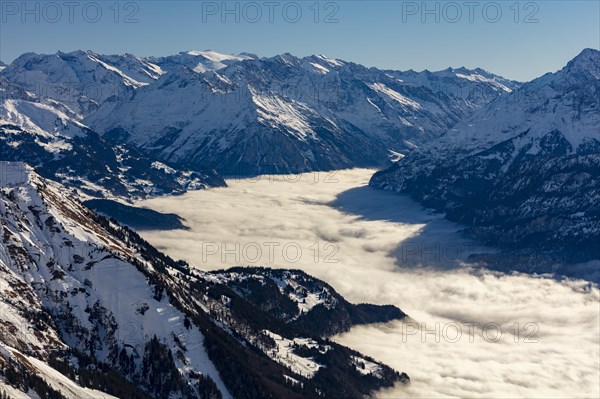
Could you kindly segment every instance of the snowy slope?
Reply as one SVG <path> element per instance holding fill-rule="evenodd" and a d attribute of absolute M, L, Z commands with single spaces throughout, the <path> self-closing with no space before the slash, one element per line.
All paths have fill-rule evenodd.
<path fill-rule="evenodd" d="M 0 221 L 2 225 L 2 241 L 0 245 L 0 342 L 0 363 L 10 371 L 0 372 L 0 381 L 26 391 L 25 387 L 34 385 L 39 392 L 50 388 L 64 393 L 65 397 L 103 397 L 96 392 L 100 388 L 113 396 L 138 397 L 142 392 L 154 398 L 239 397 L 263 398 L 314 397 L 317 391 L 327 398 L 340 391 L 348 398 L 359 398 L 381 388 L 408 381 L 407 377 L 374 360 L 382 370 L 378 375 L 353 374 L 348 368 L 359 353 L 316 336 L 311 326 L 291 325 L 261 309 L 206 273 L 192 270 L 184 263 L 174 261 L 156 250 L 131 231 L 96 215 L 71 197 L 62 185 L 43 179 L 25 164 L 0 162 Z M 398 308 L 373 306 L 373 314 L 382 313 L 371 320 L 358 319 L 343 324 L 328 307 L 320 314 L 332 327 L 324 336 L 349 329 L 353 324 L 401 319 L 405 315 Z M 325 284 L 304 275 L 304 283 L 316 287 Z M 291 355 L 285 358 L 275 350 L 278 341 Z M 337 301 L 346 305 L 346 311 L 353 311 L 353 307 L 338 296 Z M 247 281 L 261 281 L 249 270 Z M 317 304 L 305 314 L 316 314 Z M 290 378 L 301 383 L 292 385 Z M 36 374 L 47 382 L 36 380 Z"/>
<path fill-rule="evenodd" d="M 8 66 L 0 66 L 3 76 L 13 83 L 18 84 L 45 102 L 58 102 L 68 106 L 70 116 L 77 118 L 85 117 L 107 99 L 113 96 L 117 96 L 148 84 L 163 75 L 182 66 L 192 69 L 199 73 L 220 69 L 235 62 L 256 57 L 249 55 L 225 55 L 210 51 L 189 51 L 166 57 L 154 57 L 142 58 L 131 54 L 117 55 L 101 55 L 88 50 L 65 53 L 47 54 L 25 53 Z"/>
<path fill-rule="evenodd" d="M 438 72 L 384 71 L 318 55 L 301 58 L 286 54 L 270 58 L 260 58 L 251 54 L 227 55 L 208 50 L 182 52 L 172 56 L 143 58 L 132 55 L 101 55 L 89 51 L 61 52 L 51 55 L 23 54 L 2 72 L 2 76 L 26 90 L 38 100 L 89 126 L 121 143 L 134 144 L 151 156 L 165 163 L 198 170 L 214 169 L 227 173 L 242 174 L 295 172 L 361 166 L 383 165 L 388 158 L 396 159 L 416 147 L 429 142 L 482 106 L 516 88 L 519 84 L 481 70 L 453 69 Z"/>
<path fill-rule="evenodd" d="M 131 199 L 167 193 L 181 193 L 188 189 L 198 189 L 225 184 L 222 180 L 211 171 L 194 173 L 170 168 L 161 163 L 143 156 L 132 148 L 107 142 L 76 119 L 63 112 L 67 107 L 57 102 L 45 103 L 31 93 L 27 92 L 18 85 L 9 82 L 0 75 L 0 160 L 25 161 L 35 166 L 45 176 L 62 182 L 85 196 L 102 197 L 117 197 L 123 199 Z"/>
<path fill-rule="evenodd" d="M 18 84 L 44 101 L 57 101 L 67 106 L 71 112 L 73 117 L 83 117 L 95 109 L 108 98 L 140 87 L 159 77 L 162 72 L 159 66 L 131 55 L 117 56 L 104 56 L 88 51 L 75 51 L 68 53 L 60 52 L 50 55 L 27 53 L 20 56 L 2 71 L 2 75 L 13 83 Z"/>
<path fill-rule="evenodd" d="M 423 86 L 428 88 L 435 92 L 440 92 L 450 96 L 458 97 L 464 100 L 468 106 L 474 109 L 478 109 L 483 105 L 495 100 L 498 96 L 511 92 L 520 86 L 520 83 L 499 76 L 478 68 L 472 70 L 463 67 L 459 68 L 449 68 L 441 71 L 431 72 L 426 70 L 421 72 L 409 71 L 387 71 L 387 73 L 406 84 L 416 86 Z"/>
<path fill-rule="evenodd" d="M 517 147 L 516 151 L 530 144 L 527 154 L 535 155 L 544 150 L 543 137 L 553 131 L 558 131 L 568 143 L 569 148 L 566 152 L 573 153 L 583 149 L 588 145 L 595 146 L 600 137 L 598 130 L 600 123 L 600 113 L 598 113 L 598 82 L 600 78 L 600 54 L 597 50 L 586 49 L 563 69 L 555 73 L 549 73 L 524 85 L 512 95 L 503 97 L 476 113 L 470 118 L 460 123 L 448 132 L 433 148 L 441 151 L 451 146 L 452 150 L 471 153 L 489 148 L 511 139 Z"/>
<path fill-rule="evenodd" d="M 92 218 L 92 213 L 64 195 L 60 186 L 42 179 L 29 168 L 21 164 L 1 163 L 2 173 L 0 184 L 2 188 L 0 207 L 4 233 L 3 245 L 0 249 L 0 261 L 17 274 L 33 288 L 41 303 L 56 319 L 62 340 L 72 348 L 87 351 L 101 361 L 112 362 L 123 349 L 136 360 L 135 367 L 140 367 L 145 344 L 150 337 L 155 336 L 174 353 L 181 352 L 181 347 L 186 347 L 190 351 L 175 359 L 178 368 L 188 379 L 190 372 L 195 371 L 211 377 L 223 393 L 228 392 L 203 348 L 203 336 L 197 328 L 184 326 L 185 315 L 170 304 L 167 296 L 157 299 L 154 290 L 148 283 L 144 274 L 127 261 L 127 257 L 137 257 L 130 250 L 98 228 Z"/>
<path fill-rule="evenodd" d="M 429 206 L 445 211 L 448 217 L 471 224 L 473 233 L 492 243 L 517 248 L 529 248 L 538 256 L 574 261 L 583 261 L 600 257 L 596 243 L 600 236 L 600 200 L 598 188 L 600 181 L 600 51 L 586 49 L 559 72 L 547 74 L 498 99 L 458 124 L 437 141 L 400 161 L 390 169 L 376 174 L 371 181 L 372 186 L 409 193 Z"/>
<path fill-rule="evenodd" d="M 197 61 L 183 63 L 149 85 L 110 99 L 85 120 L 99 132 L 139 146 L 142 150 L 165 161 L 192 167 L 203 165 L 228 173 L 250 174 L 276 172 L 300 172 L 309 170 L 381 165 L 390 154 L 404 153 L 433 139 L 486 103 L 508 92 L 517 85 L 497 77 L 483 77 L 472 71 L 464 71 L 471 79 L 444 72 L 418 75 L 423 77 L 407 84 L 400 79 L 401 73 L 391 73 L 319 55 L 302 58 L 285 54 L 270 58 L 237 60 L 226 67 L 218 66 L 202 74 L 194 65 Z M 473 97 L 452 93 L 448 86 L 462 86 L 479 89 L 486 94 Z M 430 76 L 445 83 L 441 86 L 435 84 Z"/>
<path fill-rule="evenodd" d="M 92 389 L 82 387 L 75 382 L 51 367 L 44 362 L 34 357 L 25 355 L 17 350 L 6 346 L 0 341 L 0 364 L 4 361 L 18 364 L 28 369 L 29 372 L 40 378 L 51 388 L 58 392 L 66 399 L 117 399 L 117 397 Z M 30 389 L 26 392 L 11 386 L 0 380 L 0 393 L 5 392 L 12 398 L 41 398 L 34 389 Z"/>

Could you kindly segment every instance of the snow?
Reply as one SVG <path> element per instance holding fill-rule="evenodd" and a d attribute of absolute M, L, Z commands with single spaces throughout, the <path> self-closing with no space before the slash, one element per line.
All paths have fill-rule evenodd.
<path fill-rule="evenodd" d="M 56 312 L 67 312 L 74 316 L 74 324 L 84 329 L 94 328 L 86 309 L 97 305 L 104 309 L 106 320 L 113 320 L 117 330 L 106 327 L 106 341 L 101 341 L 95 355 L 101 360 L 108 356 L 109 342 L 128 347 L 138 355 L 143 353 L 145 343 L 154 335 L 175 353 L 181 350 L 177 340 L 186 348 L 182 356 L 174 356 L 177 366 L 186 377 L 192 370 L 210 376 L 227 399 L 231 397 L 204 349 L 202 332 L 194 325 L 188 330 L 184 325 L 184 314 L 171 305 L 166 295 L 159 301 L 154 298 L 154 291 L 143 274 L 133 265 L 125 261 L 126 257 L 139 257 L 89 219 L 88 210 L 64 194 L 64 188 L 55 183 L 43 180 L 29 168 L 20 163 L 1 162 L 0 166 L 2 195 L 12 192 L 12 201 L 0 201 L 0 212 L 5 230 L 13 245 L 22 249 L 28 256 L 15 258 L 5 244 L 0 245 L 0 290 L 3 298 L 10 297 L 11 281 L 26 280 L 32 287 L 40 287 L 37 292 L 31 291 L 31 298 L 40 297 L 44 306 Z M 28 328 L 19 328 L 20 339 L 15 339 L 13 343 L 38 348 L 51 348 L 52 338 L 57 346 L 63 345 L 56 335 L 36 335 Z M 0 316 L 6 324 L 27 327 L 27 322 L 19 316 L 14 300 L 7 302 L 0 300 Z M 82 349 L 85 344 L 79 336 L 68 335 L 63 339 L 71 346 Z M 40 371 L 56 379 L 51 370 L 40 367 Z M 57 293 L 71 293 L 58 301 L 53 295 Z M 74 398 L 88 398 L 84 393 L 73 393 Z M 72 389 L 65 381 L 58 381 L 66 389 Z M 44 189 L 43 199 L 37 190 Z M 147 312 L 138 312 L 141 307 L 147 308 Z M 147 269 L 152 270 L 152 266 L 145 261 Z M 55 278 L 56 272 L 60 272 L 61 278 Z M 48 223 L 51 215 L 55 222 Z M 29 307 L 36 305 L 29 300 Z M 11 273 L 1 272 L 6 268 Z"/>
<path fill-rule="evenodd" d="M 114 72 L 120 76 L 125 84 L 137 88 L 145 85 L 149 83 L 139 82 L 131 78 L 117 68 L 114 67 L 104 62 L 95 56 L 91 54 L 88 55 L 89 59 L 98 63 L 105 68 L 110 71 Z"/>
<path fill-rule="evenodd" d="M 0 379 L 0 392 L 3 392 L 7 393 L 10 399 L 39 399 L 39 396 L 35 392 L 31 391 L 27 394 L 21 391 L 16 389 L 11 386 L 6 384 Z"/>
<path fill-rule="evenodd" d="M 459 73 L 455 73 L 457 77 L 475 82 L 481 82 L 490 83 L 496 86 L 502 90 L 508 93 L 512 92 L 512 90 L 504 85 L 500 83 L 498 83 L 496 79 L 491 79 L 475 73 L 472 73 L 468 75 Z"/>
<path fill-rule="evenodd" d="M 32 133 L 37 134 L 44 138 L 55 139 L 58 134 L 64 137 L 72 137 L 84 135 L 84 131 L 87 127 L 81 123 L 71 118 L 62 112 L 55 108 L 45 104 L 21 100 L 8 99 L 0 103 L 0 124 L 11 124 L 19 126 L 25 130 Z"/>
<path fill-rule="evenodd" d="M 257 107 L 257 112 L 259 116 L 258 121 L 268 125 L 275 129 L 282 126 L 300 140 L 305 141 L 309 135 L 314 133 L 306 115 L 301 111 L 307 110 L 309 114 L 314 111 L 310 110 L 307 105 L 296 102 L 288 102 L 276 96 L 270 96 L 262 95 L 253 92 L 252 98 Z"/>
<path fill-rule="evenodd" d="M 211 50 L 199 51 L 192 50 L 184 53 L 183 54 L 197 59 L 197 65 L 191 69 L 195 72 L 202 74 L 208 71 L 216 71 L 222 69 L 235 62 L 251 59 L 251 57 L 243 55 L 229 55 L 216 52 Z"/>
<path fill-rule="evenodd" d="M 459 123 L 436 143 L 431 146 L 432 153 L 443 157 L 451 149 L 461 152 L 473 153 L 484 150 L 504 141 L 511 140 L 515 146 L 512 158 L 529 145 L 528 155 L 537 155 L 540 150 L 540 140 L 549 133 L 556 130 L 569 142 L 574 151 L 582 145 L 591 140 L 600 141 L 600 115 L 592 103 L 586 106 L 581 106 L 581 91 L 577 85 L 587 85 L 583 82 L 575 83 L 569 65 L 555 74 L 547 74 L 524 85 L 510 94 L 501 97 L 496 101 L 476 112 L 469 118 Z M 593 75 L 588 77 L 593 85 Z M 579 76 L 574 79 L 586 79 L 586 77 Z M 522 138 L 518 136 L 527 132 Z"/>
<path fill-rule="evenodd" d="M 336 67 L 340 67 L 344 65 L 344 62 L 340 60 L 330 58 L 324 55 L 320 54 L 316 56 L 326 62 L 332 66 Z"/>
<path fill-rule="evenodd" d="M 297 355 L 293 352 L 295 346 L 303 346 L 320 348 L 321 353 L 325 353 L 331 348 L 327 346 L 321 348 L 315 341 L 304 338 L 296 338 L 292 340 L 286 338 L 267 330 L 263 330 L 263 333 L 275 340 L 276 347 L 265 353 L 275 361 L 281 364 L 295 373 L 307 378 L 313 378 L 314 376 L 322 366 L 311 359 L 302 357 Z"/>
<path fill-rule="evenodd" d="M 19 359 L 26 364 L 31 371 L 48 383 L 51 387 L 59 392 L 68 399 L 118 399 L 118 398 L 96 390 L 81 387 L 74 382 L 43 362 L 35 358 L 26 355 L 14 349 L 7 347 L 0 342 L 0 349 L 8 350 L 11 354 Z"/>
<path fill-rule="evenodd" d="M 321 65 L 316 63 L 310 62 L 311 65 L 315 67 L 318 71 L 324 74 L 326 74 L 330 72 L 330 70 Z"/>
<path fill-rule="evenodd" d="M 290 383 L 293 385 L 298 385 L 303 386 L 303 383 L 296 379 L 287 375 L 284 375 L 286 382 Z"/>
<path fill-rule="evenodd" d="M 281 293 L 285 293 L 291 286 L 291 292 L 289 292 L 288 297 L 297 304 L 300 311 L 296 318 L 300 316 L 304 313 L 309 313 L 316 305 L 323 305 L 327 308 L 330 309 L 334 307 L 336 303 L 331 294 L 326 288 L 318 291 L 309 291 L 307 287 L 303 286 L 297 282 L 298 276 L 291 272 L 284 272 L 284 279 L 278 278 L 272 278 L 277 284 Z"/>
<path fill-rule="evenodd" d="M 163 163 L 156 161 L 154 162 L 153 162 L 151 166 L 155 169 L 162 170 L 169 174 L 173 174 L 177 172 L 172 168 L 168 166 Z"/>
<path fill-rule="evenodd" d="M 352 356 L 353 363 L 357 371 L 358 371 L 363 375 L 370 375 L 379 378 L 383 378 L 382 373 L 382 367 L 378 364 L 370 361 L 361 357 L 356 356 Z"/>
<path fill-rule="evenodd" d="M 376 108 L 378 112 L 381 112 L 381 109 L 374 103 L 373 102 L 370 98 L 367 98 L 367 100 L 372 106 Z"/>
<path fill-rule="evenodd" d="M 132 98 L 125 95 L 104 104 L 84 121 L 101 134 L 119 126 L 130 133 L 129 143 L 140 147 L 156 149 L 163 162 L 194 162 L 218 165 L 247 157 L 258 163 L 269 154 L 264 148 L 281 144 L 280 133 L 298 142 L 298 146 L 289 146 L 282 155 L 300 169 L 324 159 L 333 165 L 342 162 L 345 149 L 339 142 L 367 142 L 374 147 L 401 152 L 407 150 L 407 141 L 420 145 L 442 134 L 461 117 L 500 95 L 493 81 L 472 82 L 452 75 L 422 75 L 407 84 L 398 83 L 401 72 L 375 70 L 321 56 L 299 58 L 286 54 L 271 58 L 240 60 L 236 57 L 193 51 L 152 61 L 169 72 L 153 83 L 135 90 Z M 466 101 L 467 94 L 449 90 L 469 81 L 470 92 L 486 94 Z M 167 129 L 173 131 L 173 141 L 166 145 L 161 140 Z M 405 91 L 401 88 L 411 85 L 424 86 L 424 91 Z M 213 64 L 230 62 L 226 67 Z M 286 65 L 283 74 L 281 64 Z"/>
<path fill-rule="evenodd" d="M 80 118 L 86 115 L 99 104 L 111 97 L 145 85 L 159 76 L 158 67 L 148 62 L 129 55 L 121 56 L 104 56 L 88 51 L 75 51 L 70 53 L 59 52 L 52 55 L 40 55 L 32 53 L 25 54 L 16 59 L 9 67 L 2 71 L 2 75 L 11 82 L 21 85 L 24 89 L 36 94 L 42 102 L 52 105 L 51 101 L 59 101 L 69 113 Z"/>
<path fill-rule="evenodd" d="M 388 149 L 388 150 L 390 154 L 390 160 L 393 162 L 397 162 L 405 157 L 406 155 L 399 152 Z"/>
<path fill-rule="evenodd" d="M 367 85 L 372 89 L 392 99 L 405 106 L 415 109 L 420 109 L 421 105 L 418 103 L 389 88 L 385 84 L 379 83 L 374 83 Z"/>
<path fill-rule="evenodd" d="M 195 56 L 201 56 L 211 61 L 216 62 L 221 62 L 227 60 L 235 60 L 239 61 L 250 58 L 248 57 L 222 54 L 211 50 L 207 50 L 205 51 L 188 51 L 187 54 Z"/>

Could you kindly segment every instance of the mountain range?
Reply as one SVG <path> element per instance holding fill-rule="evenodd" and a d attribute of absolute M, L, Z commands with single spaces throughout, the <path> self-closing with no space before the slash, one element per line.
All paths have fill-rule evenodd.
<path fill-rule="evenodd" d="M 25 53 L 0 71 L 0 358 L 0 397 L 85 398 L 313 398 L 360 398 L 392 385 L 409 383 L 409 376 L 328 339 L 357 325 L 401 320 L 409 317 L 397 307 L 349 303 L 330 286 L 300 271 L 239 267 L 209 273 L 164 255 L 123 223 L 138 228 L 183 228 L 178 215 L 163 215 L 125 205 L 133 200 L 225 185 L 222 175 L 289 173 L 359 167 L 384 167 L 370 179 L 372 187 L 411 194 L 414 199 L 465 225 L 467 233 L 503 251 L 471 259 L 506 270 L 545 272 L 600 281 L 600 274 L 591 262 L 600 257 L 600 52 L 587 48 L 561 70 L 522 84 L 479 69 L 453 68 L 435 72 L 381 70 L 319 55 L 300 58 L 287 54 L 266 58 L 247 53 L 226 55 L 210 51 L 189 51 L 166 57 L 139 57 L 132 55 L 102 55 L 89 51 L 50 54 Z M 103 216 L 119 215 L 120 221 Z"/>
<path fill-rule="evenodd" d="M 288 173 L 358 167 L 392 167 L 373 176 L 371 186 L 410 193 L 416 199 L 471 227 L 468 231 L 484 241 L 522 252 L 535 247 L 535 254 L 550 261 L 584 262 L 599 257 L 595 244 L 598 210 L 594 207 L 598 145 L 598 50 L 586 49 L 562 70 L 522 84 L 479 69 L 451 68 L 437 72 L 381 70 L 318 55 L 301 58 L 286 54 L 264 59 L 252 54 L 226 55 L 211 51 L 189 51 L 166 57 L 137 57 L 133 55 L 101 55 L 87 50 L 48 55 L 25 53 L 0 72 L 0 156 L 3 160 L 28 162 L 47 178 L 63 183 L 83 200 L 102 198 L 123 201 L 226 185 L 220 175 L 246 175 Z M 106 215 L 122 215 L 124 208 L 102 204 Z M 594 234 L 580 234 L 581 228 Z"/>
<path fill-rule="evenodd" d="M 23 54 L 2 72 L 3 77 L 30 93 L 40 102 L 59 110 L 67 117 L 86 126 L 114 145 L 133 147 L 144 155 L 178 169 L 205 170 L 215 169 L 222 174 L 245 174 L 302 172 L 364 166 L 381 166 L 416 147 L 436 138 L 459 121 L 489 102 L 514 90 L 520 84 L 480 70 L 450 69 L 438 72 L 385 71 L 319 55 L 301 58 L 286 54 L 270 58 L 262 58 L 249 54 L 229 56 L 210 51 L 190 51 L 167 57 L 104 56 L 91 52 L 76 51 L 51 55 Z"/>
<path fill-rule="evenodd" d="M 550 73 L 523 85 L 508 95 L 497 99 L 459 123 L 438 139 L 412 153 L 388 169 L 374 175 L 369 184 L 374 187 L 407 193 L 425 205 L 446 213 L 448 218 L 470 225 L 469 232 L 488 243 L 510 249 L 516 259 L 499 258 L 499 262 L 517 266 L 524 261 L 520 256 L 534 254 L 535 271 L 599 278 L 593 265 L 586 270 L 568 267 L 555 268 L 555 261 L 582 262 L 600 258 L 600 159 L 600 51 L 586 49 L 557 73 Z M 525 270 L 531 270 L 531 262 L 525 262 Z"/>
<path fill-rule="evenodd" d="M 447 71 L 426 75 L 384 71 L 322 56 L 300 58 L 286 54 L 272 58 L 244 60 L 219 69 L 199 74 L 193 69 L 182 67 L 170 72 L 149 85 L 106 101 L 97 111 L 84 120 L 101 134 L 119 142 L 133 143 L 144 152 L 166 162 L 192 169 L 203 165 L 227 174 L 293 173 L 385 164 L 387 159 L 433 139 L 486 102 L 510 91 L 518 84 L 493 76 L 483 77 L 472 71 Z M 464 93 L 455 90 L 464 80 Z M 474 74 L 480 79 L 468 80 Z"/>

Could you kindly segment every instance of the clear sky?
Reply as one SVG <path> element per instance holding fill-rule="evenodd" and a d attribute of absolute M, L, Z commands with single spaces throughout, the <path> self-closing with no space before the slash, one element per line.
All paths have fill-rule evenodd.
<path fill-rule="evenodd" d="M 255 1 L 83 1 L 10 1 L 0 0 L 0 61 L 9 62 L 26 51 L 50 53 L 81 49 L 110 54 L 127 52 L 143 56 L 172 54 L 187 50 L 213 50 L 225 53 L 251 52 L 261 56 L 271 56 L 286 52 L 301 56 L 320 53 L 370 66 L 393 69 L 438 70 L 451 66 L 480 67 L 512 79 L 527 80 L 559 69 L 584 48 L 600 48 L 600 0 L 576 1 L 418 1 Z"/>

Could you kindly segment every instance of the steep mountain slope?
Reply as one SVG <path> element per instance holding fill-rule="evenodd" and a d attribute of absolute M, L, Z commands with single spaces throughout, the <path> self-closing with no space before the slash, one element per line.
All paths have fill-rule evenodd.
<path fill-rule="evenodd" d="M 374 307 L 371 320 L 356 319 L 349 323 L 337 317 L 334 305 L 320 312 L 335 328 L 315 332 L 312 327 L 294 324 L 260 309 L 221 282 L 213 274 L 190 270 L 186 263 L 176 262 L 157 251 L 133 232 L 95 214 L 70 197 L 59 184 L 45 180 L 24 164 L 0 162 L 0 220 L 2 227 L 0 250 L 0 389 L 33 393 L 54 398 L 109 397 L 98 390 L 117 397 L 146 398 L 209 398 L 234 397 L 261 398 L 297 398 L 308 397 L 359 398 L 377 389 L 408 380 L 407 376 L 349 349 L 321 338 L 335 331 L 346 331 L 353 323 L 385 321 L 405 317 L 404 313 L 393 307 Z M 350 305 L 332 291 L 332 296 L 347 312 L 360 313 L 362 308 Z M 303 284 L 316 287 L 324 284 L 304 275 Z M 254 279 L 255 271 L 236 270 L 248 280 Z"/>
<path fill-rule="evenodd" d="M 22 164 L 2 163 L 2 200 L 0 210 L 3 229 L 3 242 L 0 252 L 1 264 L 10 271 L 14 279 L 28 288 L 29 298 L 44 308 L 55 328 L 42 327 L 32 329 L 33 337 L 39 331 L 49 330 L 55 342 L 54 347 L 34 342 L 20 349 L 47 362 L 50 352 L 56 352 L 58 345 L 85 353 L 94 358 L 115 364 L 125 360 L 133 372 L 140 370 L 140 385 L 144 384 L 144 362 L 159 359 L 147 359 L 149 339 L 155 336 L 162 342 L 167 342 L 170 350 L 176 353 L 176 343 L 172 337 L 177 336 L 181 345 L 202 348 L 203 336 L 197 328 L 186 329 L 182 322 L 186 316 L 169 304 L 168 297 L 157 295 L 147 281 L 147 277 L 128 261 L 128 257 L 137 257 L 129 249 L 105 232 L 93 219 L 93 214 L 64 195 L 61 187 L 44 180 Z M 195 378 L 189 372 L 200 372 L 214 379 L 222 392 L 226 390 L 205 351 L 197 350 L 173 361 L 191 383 Z M 29 312 L 31 323 L 49 319 Z M 146 384 L 154 384 L 148 374 Z M 13 299 L 4 305 L 12 306 Z M 148 263 L 147 268 L 152 271 L 153 266 Z M 177 386 L 177 380 L 170 381 Z M 166 375 L 165 379 L 174 377 Z"/>
<path fill-rule="evenodd" d="M 85 121 L 100 133 L 138 146 L 143 151 L 164 161 L 192 168 L 202 166 L 214 168 L 221 172 L 244 174 L 296 172 L 362 166 L 381 165 L 388 156 L 407 151 L 436 137 L 477 108 L 500 95 L 508 93 L 516 83 L 488 76 L 484 77 L 472 71 L 415 74 L 409 84 L 402 81 L 403 74 L 391 73 L 321 56 L 299 58 L 286 54 L 271 58 L 242 60 L 220 69 L 198 74 L 184 65 L 168 73 L 149 85 L 109 99 Z M 462 85 L 469 86 L 465 93 L 455 94 L 452 89 Z M 470 97 L 468 90 L 478 92 Z M 429 81 L 431 75 L 437 82 Z"/>
<path fill-rule="evenodd" d="M 44 103 L 18 85 L 9 82 L 0 75 L 0 160 L 11 161 L 24 161 L 36 167 L 44 176 L 61 182 L 87 196 L 100 197 L 115 197 L 130 199 L 169 193 L 181 193 L 188 189 L 196 189 L 224 185 L 224 181 L 212 171 L 195 173 L 175 170 L 161 163 L 143 156 L 134 148 L 105 141 L 85 125 L 61 111 L 64 107 L 59 102 Z"/>
<path fill-rule="evenodd" d="M 426 87 L 435 92 L 440 92 L 449 96 L 461 98 L 465 101 L 465 105 L 474 110 L 481 108 L 484 105 L 496 99 L 500 95 L 511 92 L 519 87 L 519 83 L 491 73 L 479 68 L 472 70 L 463 67 L 455 69 L 451 68 L 436 72 L 425 71 L 417 72 L 411 70 L 407 71 L 385 71 L 389 74 L 400 80 L 406 85 L 421 86 Z"/>
<path fill-rule="evenodd" d="M 370 184 L 376 187 L 408 193 L 425 204 L 445 212 L 449 218 L 467 223 L 472 226 L 470 230 L 487 242 L 515 249 L 528 249 L 538 257 L 572 261 L 584 261 L 600 258 L 600 167 L 600 51 L 586 49 L 559 72 L 547 74 L 523 86 L 510 95 L 498 99 L 449 131 L 438 141 L 400 161 L 391 168 L 374 175 Z M 565 275 L 574 272 L 567 269 L 560 269 Z M 536 271 L 552 271 L 542 266 Z"/>
<path fill-rule="evenodd" d="M 79 118 L 84 117 L 94 110 L 108 98 L 132 91 L 157 79 L 162 75 L 184 66 L 200 73 L 219 69 L 236 62 L 257 57 L 252 55 L 225 55 L 210 51 L 189 51 L 166 57 L 137 57 L 131 54 L 117 55 L 103 55 L 88 51 L 80 51 L 66 53 L 46 54 L 27 53 L 20 56 L 8 66 L 1 65 L 0 70 L 4 69 L 3 76 L 12 83 L 19 85 L 42 101 L 51 104 L 57 102 L 66 107 L 63 111 L 72 117 Z"/>

